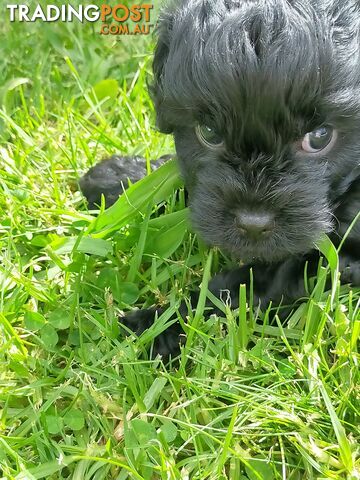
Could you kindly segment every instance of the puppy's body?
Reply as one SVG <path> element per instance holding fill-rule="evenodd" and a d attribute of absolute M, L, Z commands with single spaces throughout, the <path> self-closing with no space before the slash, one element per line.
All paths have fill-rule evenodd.
<path fill-rule="evenodd" d="M 158 41 L 154 61 L 154 82 L 152 89 L 159 129 L 165 133 L 173 133 L 180 167 L 188 193 L 193 227 L 208 244 L 217 246 L 250 265 L 216 277 L 210 287 L 217 295 L 219 289 L 229 289 L 236 304 L 239 283 L 247 280 L 250 266 L 254 267 L 255 287 L 258 298 L 264 301 L 292 301 L 305 293 L 302 279 L 305 262 L 315 256 L 314 245 L 324 233 L 330 234 L 336 245 L 360 210 L 360 4 L 354 0 L 185 0 L 174 2 L 165 9 L 160 20 Z M 360 285 L 360 222 L 357 222 L 344 246 L 342 262 L 345 280 Z M 133 314 L 130 323 L 135 324 L 139 320 Z"/>
<path fill-rule="evenodd" d="M 90 169 L 79 181 L 79 185 L 88 202 L 88 208 L 93 209 L 101 205 L 101 196 L 104 195 L 106 209 L 114 204 L 119 197 L 128 186 L 129 182 L 134 183 L 138 181 L 147 174 L 147 163 L 145 158 L 141 157 L 130 157 L 115 155 L 104 160 Z M 172 156 L 168 155 L 150 163 L 152 171 L 156 169 Z"/>

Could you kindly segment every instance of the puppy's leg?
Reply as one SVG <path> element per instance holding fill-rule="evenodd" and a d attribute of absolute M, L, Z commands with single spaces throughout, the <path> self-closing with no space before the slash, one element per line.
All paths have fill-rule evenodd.
<path fill-rule="evenodd" d="M 276 304 L 291 304 L 306 294 L 304 284 L 304 268 L 307 258 L 290 258 L 285 262 L 271 265 L 259 264 L 253 266 L 249 265 L 218 274 L 209 282 L 209 291 L 219 299 L 229 301 L 231 308 L 236 309 L 239 305 L 239 290 L 241 284 L 250 285 L 250 272 L 252 268 L 254 281 L 254 303 L 261 305 L 265 308 L 271 300 Z M 179 322 L 175 322 L 170 328 L 159 335 L 154 343 L 153 354 L 160 354 L 165 356 L 176 355 L 179 351 L 179 346 L 184 340 L 184 333 Z M 134 311 L 122 318 L 120 322 L 138 335 L 142 334 L 154 321 L 157 316 L 161 315 L 164 310 L 156 308 Z M 206 317 L 214 313 L 221 316 L 222 312 L 208 300 L 206 304 Z M 188 305 L 183 301 L 178 311 L 185 321 L 188 314 Z M 196 308 L 199 292 L 191 292 L 190 303 L 192 309 Z"/>
<path fill-rule="evenodd" d="M 252 270 L 254 285 L 254 298 L 255 304 L 260 304 L 265 306 L 271 301 L 278 305 L 281 302 L 290 303 L 299 298 L 305 294 L 304 281 L 304 268 L 307 259 L 303 258 L 290 258 L 283 262 L 274 264 L 266 264 L 260 263 L 253 265 L 249 265 L 233 270 L 216 275 L 211 281 L 209 285 L 209 290 L 216 296 L 221 298 L 221 293 L 225 290 L 230 292 L 231 308 L 238 308 L 239 293 L 240 285 L 243 284 L 250 285 L 250 271 Z"/>
<path fill-rule="evenodd" d="M 80 179 L 79 184 L 81 191 L 87 199 L 89 209 L 94 209 L 101 204 L 101 195 L 104 195 L 106 207 L 110 207 L 119 197 L 128 186 L 129 182 L 134 183 L 138 181 L 147 174 L 146 159 L 138 156 L 132 157 L 115 155 L 102 161 L 93 167 Z M 152 170 L 155 170 L 171 157 L 171 155 L 166 155 L 155 161 L 150 162 Z"/>

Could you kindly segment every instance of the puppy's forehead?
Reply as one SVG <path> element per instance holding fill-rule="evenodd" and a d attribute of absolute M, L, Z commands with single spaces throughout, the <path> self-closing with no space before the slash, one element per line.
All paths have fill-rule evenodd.
<path fill-rule="evenodd" d="M 252 118 L 263 117 L 266 122 L 273 120 L 279 123 L 286 123 L 290 114 L 309 118 L 319 109 L 317 102 L 334 88 L 334 77 L 338 77 L 337 82 L 341 83 L 341 71 L 336 50 L 336 35 L 344 37 L 339 44 L 344 48 L 345 27 L 336 29 L 339 23 L 345 24 L 344 13 L 349 13 L 356 2 L 345 1 L 349 8 L 335 9 L 335 1 L 286 0 L 188 0 L 176 9 L 169 38 L 169 54 L 163 75 L 164 93 L 172 104 L 196 112 L 208 112 L 209 116 L 239 119 L 240 123 L 251 123 Z M 350 44 L 352 34 L 348 31 L 346 40 Z"/>

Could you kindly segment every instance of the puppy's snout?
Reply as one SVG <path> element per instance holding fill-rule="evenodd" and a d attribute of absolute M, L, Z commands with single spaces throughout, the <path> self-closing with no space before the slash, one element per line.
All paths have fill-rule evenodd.
<path fill-rule="evenodd" d="M 274 229 L 275 225 L 275 218 L 273 214 L 269 212 L 258 212 L 250 211 L 238 210 L 236 214 L 235 222 L 241 234 L 242 235 L 249 238 L 253 240 L 260 240 L 264 239 L 270 235 Z"/>

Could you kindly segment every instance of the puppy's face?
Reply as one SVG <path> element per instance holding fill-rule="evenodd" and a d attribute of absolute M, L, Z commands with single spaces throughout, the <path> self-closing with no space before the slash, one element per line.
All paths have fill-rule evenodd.
<path fill-rule="evenodd" d="M 189 194 L 193 226 L 207 242 L 223 249 L 244 260 L 278 261 L 290 255 L 308 252 L 323 233 L 330 231 L 334 226 L 333 212 L 349 183 L 348 176 L 360 161 L 360 113 L 359 8 L 355 0 L 342 2 L 321 1 L 189 0 L 167 11 L 160 25 L 160 35 L 154 63 L 155 82 L 154 95 L 160 130 L 174 133 L 180 166 Z"/>

